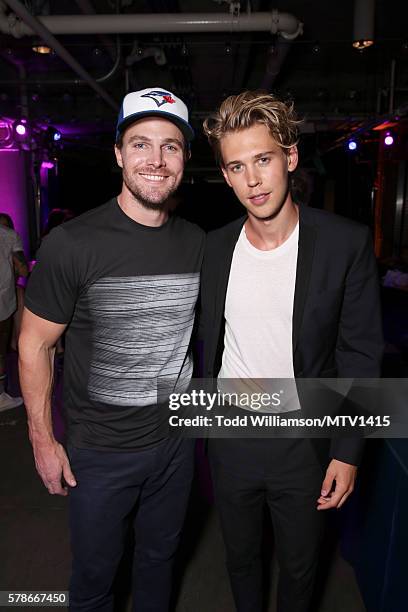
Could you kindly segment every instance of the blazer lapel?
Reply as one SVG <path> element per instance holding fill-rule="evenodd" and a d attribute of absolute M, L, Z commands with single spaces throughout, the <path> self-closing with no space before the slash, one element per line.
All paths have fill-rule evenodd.
<path fill-rule="evenodd" d="M 302 206 L 299 206 L 299 239 L 294 301 L 293 312 L 292 335 L 293 356 L 295 353 L 301 328 L 304 310 L 312 268 L 314 253 L 316 234 L 316 230 L 311 221 L 311 211 Z"/>
<path fill-rule="evenodd" d="M 224 314 L 226 294 L 234 250 L 237 241 L 242 228 L 246 220 L 246 216 L 237 220 L 237 222 L 233 227 L 231 232 L 227 235 L 223 246 L 223 250 L 220 256 L 218 272 L 217 287 L 215 299 L 216 301 L 216 321 L 222 318 Z"/>

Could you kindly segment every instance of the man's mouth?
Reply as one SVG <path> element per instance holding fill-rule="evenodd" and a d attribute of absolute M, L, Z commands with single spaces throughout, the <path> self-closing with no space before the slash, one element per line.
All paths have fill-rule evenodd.
<path fill-rule="evenodd" d="M 161 182 L 163 181 L 168 177 L 164 175 L 140 173 L 139 173 L 144 179 L 155 182 Z"/>
<path fill-rule="evenodd" d="M 263 193 L 261 194 L 257 194 L 252 196 L 248 196 L 251 203 L 259 205 L 264 203 L 269 199 L 270 193 Z"/>

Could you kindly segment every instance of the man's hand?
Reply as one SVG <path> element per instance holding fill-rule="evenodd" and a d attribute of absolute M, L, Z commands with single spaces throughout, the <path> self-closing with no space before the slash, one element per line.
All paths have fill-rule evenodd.
<path fill-rule="evenodd" d="M 317 510 L 326 510 L 332 508 L 340 508 L 354 489 L 354 485 L 357 472 L 357 467 L 340 461 L 333 458 L 327 469 L 325 478 L 322 485 L 321 495 L 317 501 Z M 334 482 L 336 487 L 332 491 Z"/>
<path fill-rule="evenodd" d="M 33 443 L 33 449 L 36 467 L 37 471 L 50 494 L 55 494 L 65 496 L 68 494 L 68 488 L 65 483 L 72 487 L 76 486 L 76 481 L 70 467 L 69 461 L 63 446 L 55 441 L 45 443 Z"/>

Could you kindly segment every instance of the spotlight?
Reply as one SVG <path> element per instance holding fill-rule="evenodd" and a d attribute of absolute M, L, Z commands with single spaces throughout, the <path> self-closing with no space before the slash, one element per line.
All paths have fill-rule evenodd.
<path fill-rule="evenodd" d="M 22 136 L 26 134 L 26 127 L 22 124 L 18 123 L 20 124 L 17 124 L 15 129 L 16 129 L 17 134 L 21 135 Z"/>
<path fill-rule="evenodd" d="M 60 132 L 55 128 L 51 126 L 49 126 L 46 131 L 46 138 L 48 142 L 52 143 L 56 143 L 60 141 L 62 136 Z"/>
<path fill-rule="evenodd" d="M 384 145 L 386 146 L 390 146 L 394 144 L 394 138 L 393 134 L 389 131 L 388 130 L 385 134 L 384 139 Z"/>
<path fill-rule="evenodd" d="M 38 41 L 32 46 L 32 50 L 36 53 L 41 54 L 47 55 L 45 54 L 50 54 L 52 53 L 52 49 L 42 41 Z"/>
<path fill-rule="evenodd" d="M 353 138 L 350 138 L 348 141 L 347 146 L 349 151 L 356 151 L 358 147 L 357 141 Z"/>
<path fill-rule="evenodd" d="M 353 47 L 361 52 L 374 44 L 375 14 L 375 0 L 355 0 L 354 4 Z"/>
<path fill-rule="evenodd" d="M 41 163 L 41 168 L 44 169 L 48 170 L 54 168 L 54 164 L 52 161 L 46 160 Z"/>
<path fill-rule="evenodd" d="M 363 40 L 355 40 L 352 44 L 354 48 L 361 51 L 373 45 L 374 44 L 374 40 L 370 39 L 365 39 Z"/>
<path fill-rule="evenodd" d="M 28 135 L 28 128 L 27 123 L 25 119 L 21 119 L 14 122 L 13 128 L 16 139 L 21 142 L 21 141 L 26 139 Z"/>

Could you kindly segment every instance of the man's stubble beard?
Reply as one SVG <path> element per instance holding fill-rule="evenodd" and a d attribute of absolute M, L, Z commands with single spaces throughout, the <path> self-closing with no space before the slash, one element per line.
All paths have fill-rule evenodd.
<path fill-rule="evenodd" d="M 145 208 L 149 210 L 162 211 L 167 210 L 167 201 L 172 194 L 176 191 L 181 181 L 177 182 L 172 186 L 169 186 L 166 190 L 156 194 L 155 198 L 151 197 L 154 193 L 150 192 L 148 188 L 144 189 L 139 187 L 129 174 L 123 168 L 123 180 L 127 188 L 137 202 L 141 204 Z"/>

